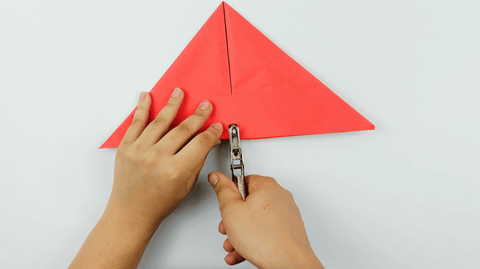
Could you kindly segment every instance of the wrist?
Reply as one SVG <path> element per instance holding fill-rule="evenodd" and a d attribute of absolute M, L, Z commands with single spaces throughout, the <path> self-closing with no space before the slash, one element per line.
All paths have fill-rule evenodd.
<path fill-rule="evenodd" d="M 285 255 L 288 257 L 289 261 L 285 263 L 283 268 L 289 269 L 291 268 L 318 269 L 324 269 L 323 265 L 321 263 L 312 250 L 308 251 L 305 251 L 297 252 L 297 254 L 291 255 Z M 293 254 L 294 252 L 290 253 Z M 274 267 L 277 268 L 279 267 Z"/>
<path fill-rule="evenodd" d="M 137 236 L 145 235 L 146 236 L 153 236 L 153 235 L 160 224 L 162 220 L 154 220 L 146 218 L 142 216 L 137 212 L 134 209 L 125 207 L 113 201 L 109 201 L 101 220 L 108 222 L 117 229 L 121 231 L 126 231 Z"/>
<path fill-rule="evenodd" d="M 320 261 L 313 252 L 303 261 L 303 263 L 298 264 L 301 265 L 297 268 L 314 269 L 324 269 L 324 268 Z"/>
<path fill-rule="evenodd" d="M 79 253 L 72 264 L 71 268 L 98 268 L 102 267 L 115 268 L 136 268 L 141 257 L 156 229 L 155 225 L 147 225 L 143 222 L 136 220 L 129 215 L 123 212 L 123 210 L 110 203 L 109 203 L 103 215 L 86 240 Z"/>

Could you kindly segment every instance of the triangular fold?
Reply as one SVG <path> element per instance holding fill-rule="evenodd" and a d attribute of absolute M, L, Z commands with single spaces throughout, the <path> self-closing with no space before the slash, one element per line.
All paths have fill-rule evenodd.
<path fill-rule="evenodd" d="M 231 123 L 236 123 L 242 130 L 241 139 L 254 139 L 364 130 L 370 130 L 376 128 L 372 124 L 273 43 L 227 4 L 222 3 L 151 91 L 152 103 L 150 114 L 151 121 L 166 103 L 173 88 L 180 87 L 185 93 L 186 97 L 174 122 L 171 127 L 175 126 L 194 112 L 201 101 L 207 99 L 214 105 L 214 111 L 204 126 L 208 126 L 214 122 L 221 122 L 226 126 Z M 133 118 L 133 112 L 100 148 L 106 148 L 118 146 Z M 226 127 L 221 139 L 228 139 Z"/>

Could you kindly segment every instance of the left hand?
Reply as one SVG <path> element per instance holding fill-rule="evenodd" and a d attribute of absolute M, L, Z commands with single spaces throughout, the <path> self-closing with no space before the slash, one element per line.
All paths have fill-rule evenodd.
<path fill-rule="evenodd" d="M 129 218 L 139 224 L 144 224 L 155 229 L 186 197 L 194 186 L 200 171 L 210 150 L 219 143 L 223 128 L 222 123 L 215 123 L 203 132 L 191 139 L 207 120 L 212 111 L 212 104 L 206 100 L 201 103 L 194 114 L 170 131 L 168 129 L 175 117 L 184 97 L 184 92 L 177 88 L 173 92 L 168 102 L 151 123 L 147 125 L 151 99 L 149 93 L 143 92 L 141 96 L 132 122 L 117 150 L 115 164 L 113 188 L 107 209 L 112 209 Z"/>

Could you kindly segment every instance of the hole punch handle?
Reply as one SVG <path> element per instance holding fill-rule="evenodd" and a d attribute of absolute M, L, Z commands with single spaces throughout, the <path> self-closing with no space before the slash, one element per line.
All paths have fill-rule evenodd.
<path fill-rule="evenodd" d="M 245 185 L 245 177 L 243 156 L 241 147 L 239 129 L 236 124 L 229 124 L 229 137 L 231 153 L 231 162 L 232 180 L 237 186 L 243 199 L 245 200 L 247 193 L 247 189 Z"/>

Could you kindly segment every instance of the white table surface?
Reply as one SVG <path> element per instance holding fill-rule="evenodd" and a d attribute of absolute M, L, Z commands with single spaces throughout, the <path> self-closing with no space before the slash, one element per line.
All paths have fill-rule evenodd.
<path fill-rule="evenodd" d="M 480 78 L 480 1 L 372 1 L 252 1 L 232 1 L 227 2 L 274 42 L 377 126 L 375 131 L 283 138 L 243 142 L 247 172 L 272 176 L 292 192 L 300 209 L 314 250 L 327 268 L 449 268 L 478 268 L 480 261 Z M 221 2 L 217 1 L 25 1 L 0 2 L 0 238 L 0 268 L 66 268 L 103 212 L 111 189 L 115 150 L 98 150 L 99 146 L 123 120 L 135 105 L 140 91 L 149 91 Z M 216 231 L 220 216 L 215 195 L 205 177 L 212 170 L 228 171 L 228 145 L 224 143 L 212 151 L 195 187 L 184 203 L 161 225 L 143 256 L 139 268 L 231 268 L 224 263 L 223 236 Z M 234 268 L 254 268 L 246 262 Z"/>

